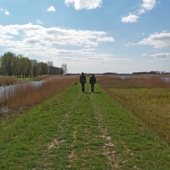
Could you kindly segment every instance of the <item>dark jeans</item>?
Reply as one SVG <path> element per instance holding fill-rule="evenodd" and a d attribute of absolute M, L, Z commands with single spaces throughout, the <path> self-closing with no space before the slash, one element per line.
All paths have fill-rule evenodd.
<path fill-rule="evenodd" d="M 81 83 L 82 91 L 83 92 L 85 92 L 85 83 Z"/>
<path fill-rule="evenodd" d="M 94 88 L 95 84 L 93 83 L 91 83 L 91 92 L 94 92 Z"/>

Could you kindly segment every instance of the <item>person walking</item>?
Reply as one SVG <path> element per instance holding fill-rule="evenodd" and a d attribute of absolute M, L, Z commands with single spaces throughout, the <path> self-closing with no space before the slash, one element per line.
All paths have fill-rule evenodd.
<path fill-rule="evenodd" d="M 82 92 L 86 92 L 85 91 L 86 77 L 85 75 L 82 71 L 81 77 L 80 75 L 80 80 L 79 80 L 81 84 L 82 90 Z"/>
<path fill-rule="evenodd" d="M 89 82 L 91 85 L 91 92 L 94 93 L 94 87 L 96 83 L 96 79 L 93 73 L 92 76 L 90 78 Z"/>

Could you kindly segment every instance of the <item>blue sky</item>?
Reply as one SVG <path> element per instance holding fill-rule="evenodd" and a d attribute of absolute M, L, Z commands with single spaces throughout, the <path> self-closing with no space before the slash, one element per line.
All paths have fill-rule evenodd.
<path fill-rule="evenodd" d="M 53 61 L 53 65 L 59 67 L 66 62 L 69 73 L 79 73 L 83 72 L 88 73 L 101 73 L 105 72 L 128 73 L 144 71 L 163 71 L 170 72 L 170 13 L 169 9 L 170 5 L 170 0 L 14 0 L 0 0 L 0 55 L 10 51 L 17 55 L 21 54 L 26 57 L 44 62 Z"/>

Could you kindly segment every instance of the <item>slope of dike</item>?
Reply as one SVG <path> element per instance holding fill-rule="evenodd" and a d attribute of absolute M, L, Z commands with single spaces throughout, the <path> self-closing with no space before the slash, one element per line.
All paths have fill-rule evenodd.
<path fill-rule="evenodd" d="M 41 104 L 31 109 L 24 114 L 17 118 L 8 120 L 4 118 L 1 119 L 0 136 L 0 168 L 5 170 L 10 169 L 15 170 L 26 169 L 41 170 L 45 169 L 54 170 L 63 170 L 67 169 L 78 170 L 113 170 L 117 169 L 128 170 L 136 169 L 153 170 L 168 170 L 170 166 L 170 147 L 158 137 L 153 134 L 144 128 L 140 122 L 128 111 L 107 95 L 107 93 L 97 84 L 95 88 L 95 93 L 90 93 L 90 86 L 86 85 L 86 92 L 82 94 L 80 84 L 75 84 L 66 90 L 60 93 L 55 95 Z"/>

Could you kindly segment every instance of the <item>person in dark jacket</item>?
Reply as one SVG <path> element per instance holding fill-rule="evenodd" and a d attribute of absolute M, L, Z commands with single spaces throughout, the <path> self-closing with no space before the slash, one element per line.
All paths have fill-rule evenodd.
<path fill-rule="evenodd" d="M 93 73 L 91 77 L 90 76 L 90 81 L 89 82 L 91 85 L 91 92 L 94 93 L 94 87 L 96 83 L 96 79 Z"/>
<path fill-rule="evenodd" d="M 82 71 L 81 77 L 80 75 L 80 80 L 79 80 L 81 84 L 82 90 L 82 92 L 86 92 L 85 91 L 86 77 L 85 75 Z"/>

